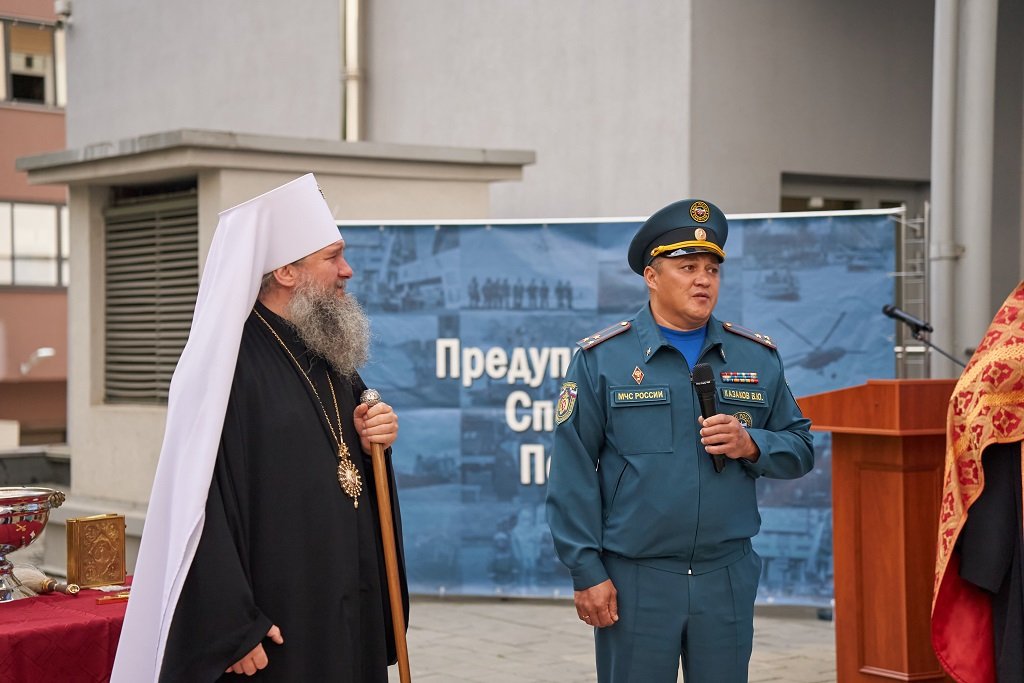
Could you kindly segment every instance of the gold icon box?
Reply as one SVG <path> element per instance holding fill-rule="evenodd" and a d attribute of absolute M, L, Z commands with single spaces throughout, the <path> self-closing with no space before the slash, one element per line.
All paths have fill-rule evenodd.
<path fill-rule="evenodd" d="M 75 583 L 84 588 L 109 585 L 123 585 L 126 578 L 125 553 L 125 516 L 118 514 L 105 514 L 85 517 L 67 519 L 67 577 L 69 583 Z"/>

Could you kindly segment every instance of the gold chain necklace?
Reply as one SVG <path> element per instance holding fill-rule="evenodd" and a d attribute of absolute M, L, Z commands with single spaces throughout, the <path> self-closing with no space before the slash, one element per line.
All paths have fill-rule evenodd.
<path fill-rule="evenodd" d="M 266 319 L 254 308 L 253 312 L 269 330 L 294 363 L 311 388 L 321 408 L 332 437 L 338 445 L 338 454 L 339 462 L 337 472 L 339 484 L 345 493 L 353 499 L 354 507 L 358 508 L 362 485 L 361 477 L 350 457 L 350 452 L 343 439 L 341 418 L 333 383 L 328 372 L 327 377 L 337 418 L 338 428 L 336 433 L 327 413 L 326 409 L 312 381 L 294 355 Z"/>

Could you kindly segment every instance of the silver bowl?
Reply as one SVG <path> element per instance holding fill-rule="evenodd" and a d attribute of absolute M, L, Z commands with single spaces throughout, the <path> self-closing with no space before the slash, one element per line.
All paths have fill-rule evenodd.
<path fill-rule="evenodd" d="M 50 510 L 58 507 L 65 501 L 65 493 L 53 489 L 37 487 L 0 487 L 0 602 L 6 602 L 33 594 L 22 586 L 13 573 L 13 565 L 5 558 L 9 553 L 30 545 L 45 529 Z"/>

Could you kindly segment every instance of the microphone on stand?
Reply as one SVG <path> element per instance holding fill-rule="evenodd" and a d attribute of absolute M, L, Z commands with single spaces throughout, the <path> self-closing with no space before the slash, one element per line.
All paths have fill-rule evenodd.
<path fill-rule="evenodd" d="M 883 306 L 882 311 L 886 316 L 904 323 L 911 327 L 915 333 L 922 332 L 933 333 L 933 327 L 927 322 L 919 319 L 890 304 Z"/>
<path fill-rule="evenodd" d="M 948 359 L 964 368 L 966 364 L 945 351 L 931 343 L 929 339 L 923 336 L 923 333 L 933 333 L 933 328 L 930 323 L 919 319 L 890 304 L 886 304 L 882 309 L 883 314 L 895 320 L 905 323 L 910 327 L 913 338 L 919 341 Z"/>
<path fill-rule="evenodd" d="M 694 366 L 691 376 L 691 381 L 696 391 L 701 411 L 702 417 L 706 419 L 718 413 L 714 375 L 713 371 L 710 365 L 706 363 L 699 363 Z M 719 454 L 712 454 L 713 462 L 716 473 L 721 473 L 725 466 L 726 456 Z"/>

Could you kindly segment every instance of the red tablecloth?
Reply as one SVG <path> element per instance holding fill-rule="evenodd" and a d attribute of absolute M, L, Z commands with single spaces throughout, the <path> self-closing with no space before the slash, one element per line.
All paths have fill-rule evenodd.
<path fill-rule="evenodd" d="M 4 683 L 85 683 L 104 682 L 109 680 L 126 608 L 127 600 L 96 605 L 96 599 L 105 593 L 93 590 L 83 590 L 77 595 L 47 594 L 0 604 L 0 680 Z"/>

